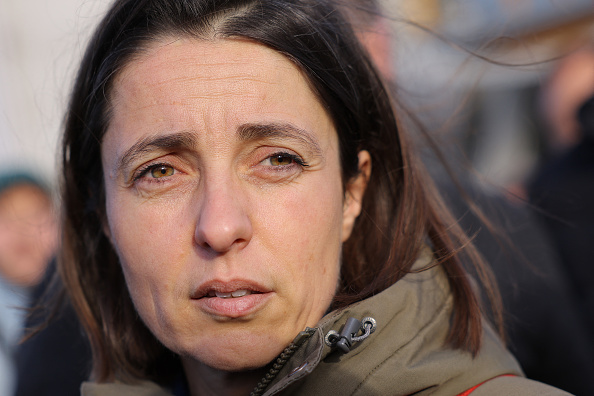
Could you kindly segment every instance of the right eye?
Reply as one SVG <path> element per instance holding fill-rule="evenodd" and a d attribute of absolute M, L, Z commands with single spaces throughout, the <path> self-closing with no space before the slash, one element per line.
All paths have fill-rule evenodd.
<path fill-rule="evenodd" d="M 160 178 L 170 176 L 172 176 L 175 172 L 174 168 L 168 165 L 161 164 L 159 165 L 153 166 L 148 170 L 150 174 L 153 178 Z"/>
<path fill-rule="evenodd" d="M 177 170 L 172 166 L 166 163 L 158 163 L 156 164 L 151 164 L 139 169 L 134 177 L 134 181 L 139 181 L 143 179 L 146 182 L 152 182 L 165 181 L 165 179 L 176 174 Z"/>

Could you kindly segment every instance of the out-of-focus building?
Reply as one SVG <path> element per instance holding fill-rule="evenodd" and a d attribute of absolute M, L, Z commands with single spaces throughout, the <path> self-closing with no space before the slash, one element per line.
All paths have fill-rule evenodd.
<path fill-rule="evenodd" d="M 387 14 L 395 19 L 394 30 L 396 45 L 394 62 L 397 72 L 397 81 L 408 105 L 420 111 L 430 131 L 460 138 L 466 155 L 478 171 L 488 182 L 497 186 L 512 187 L 521 184 L 532 171 L 547 148 L 543 141 L 547 126 L 541 124 L 537 97 L 541 85 L 556 65 L 556 61 L 548 61 L 575 51 L 588 38 L 594 38 L 594 0 L 385 0 Z M 413 23 L 429 28 L 430 33 Z"/>

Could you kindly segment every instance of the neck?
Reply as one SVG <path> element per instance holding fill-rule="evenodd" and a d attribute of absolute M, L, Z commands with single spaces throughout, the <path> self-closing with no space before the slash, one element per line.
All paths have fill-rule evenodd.
<path fill-rule="evenodd" d="M 249 394 L 256 386 L 266 373 L 265 368 L 255 370 L 236 372 L 231 372 L 215 369 L 196 361 L 183 359 L 183 366 L 191 396 L 244 396 Z"/>

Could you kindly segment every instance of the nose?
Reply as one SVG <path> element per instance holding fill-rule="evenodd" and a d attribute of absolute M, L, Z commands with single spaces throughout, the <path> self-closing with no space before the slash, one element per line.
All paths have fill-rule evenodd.
<path fill-rule="evenodd" d="M 240 188 L 231 182 L 218 182 L 216 186 L 206 187 L 201 198 L 201 205 L 197 221 L 194 238 L 197 244 L 204 249 L 217 253 L 224 253 L 236 248 L 241 248 L 248 244 L 252 237 L 253 232 L 252 225 L 247 209 L 247 201 L 243 196 Z"/>

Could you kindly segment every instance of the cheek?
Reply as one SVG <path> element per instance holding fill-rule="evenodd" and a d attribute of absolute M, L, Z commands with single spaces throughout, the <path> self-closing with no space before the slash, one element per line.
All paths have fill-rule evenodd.
<path fill-rule="evenodd" d="M 107 219 L 112 242 L 120 254 L 129 261 L 136 262 L 135 258 L 140 259 L 147 257 L 169 255 L 176 252 L 176 247 L 179 242 L 180 233 L 185 225 L 181 223 L 180 213 L 188 213 L 182 209 L 184 203 L 179 199 L 166 199 L 158 201 L 153 201 L 140 199 L 134 195 L 126 193 L 107 197 Z"/>
<path fill-rule="evenodd" d="M 114 199 L 110 201 L 108 196 L 107 214 L 112 243 L 118 255 L 130 294 L 139 311 L 144 312 L 161 299 L 159 296 L 167 296 L 175 292 L 173 285 L 177 284 L 176 279 L 184 277 L 181 273 L 182 269 L 183 258 L 188 252 L 179 247 L 184 243 L 193 243 L 190 241 L 184 241 L 181 232 L 183 226 L 168 205 L 157 205 L 146 202 L 139 204 L 136 200 Z"/>
<path fill-rule="evenodd" d="M 322 280 L 327 283 L 334 283 L 333 276 L 337 277 L 341 250 L 342 222 L 342 187 L 340 183 L 328 183 L 326 178 L 320 180 L 316 183 L 312 183 L 306 188 L 296 187 L 286 191 L 282 198 L 268 203 L 263 209 L 260 216 L 265 222 L 260 228 L 272 246 L 274 256 L 288 260 L 286 265 L 278 264 L 278 271 L 286 271 L 296 279 L 304 279 L 317 282 Z M 321 279 L 313 275 L 328 275 Z"/>

